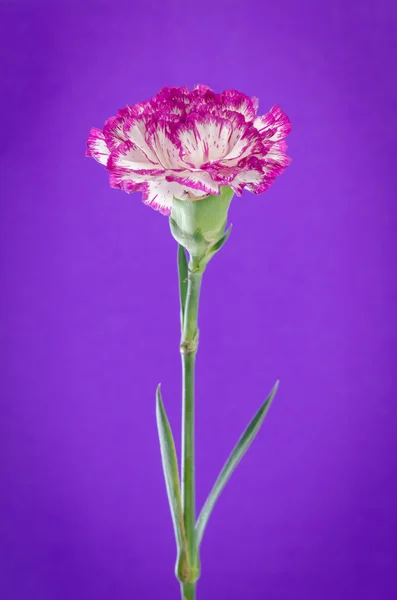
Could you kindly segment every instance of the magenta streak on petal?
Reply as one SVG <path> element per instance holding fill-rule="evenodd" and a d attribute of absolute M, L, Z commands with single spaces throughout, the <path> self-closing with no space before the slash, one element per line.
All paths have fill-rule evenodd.
<path fill-rule="evenodd" d="M 103 132 L 106 142 L 110 150 L 118 147 L 122 143 L 127 140 L 123 132 L 123 128 L 125 117 L 123 116 L 115 116 L 110 118 L 106 121 Z"/>
<path fill-rule="evenodd" d="M 123 127 L 123 131 L 126 138 L 140 148 L 147 158 L 147 160 L 158 167 L 160 166 L 157 158 L 149 146 L 145 138 L 145 133 L 147 121 L 147 117 L 134 115 L 126 120 Z"/>
<path fill-rule="evenodd" d="M 117 116 L 123 118 L 121 119 L 126 119 L 133 114 L 133 112 L 132 108 L 127 105 L 125 106 L 127 107 L 118 110 L 117 112 Z"/>
<path fill-rule="evenodd" d="M 205 85 L 201 84 L 197 84 L 194 88 L 194 90 L 197 90 L 201 92 L 205 92 L 210 91 L 212 92 L 212 89 L 209 87 Z"/>
<path fill-rule="evenodd" d="M 292 128 L 291 123 L 287 115 L 283 112 L 279 106 L 274 105 L 267 114 L 257 118 L 254 123 L 255 127 L 259 130 L 262 136 L 273 141 L 277 141 L 282 139 L 290 133 Z"/>
<path fill-rule="evenodd" d="M 96 128 L 92 128 L 89 135 L 87 142 L 86 156 L 92 157 L 100 163 L 106 165 L 109 155 L 110 154 L 102 131 Z"/>
<path fill-rule="evenodd" d="M 154 175 L 163 173 L 163 170 L 160 165 L 156 166 L 149 162 L 144 152 L 134 144 L 128 140 L 112 150 L 107 166 L 108 170 L 118 169 L 121 168 L 127 171 L 141 174 Z"/>
<path fill-rule="evenodd" d="M 251 97 L 251 101 L 254 108 L 255 114 L 256 116 L 259 105 L 259 101 L 258 98 L 254 97 Z"/>
<path fill-rule="evenodd" d="M 205 141 L 203 142 L 204 154 L 204 160 L 206 161 L 208 160 L 209 152 L 209 147 L 207 141 Z"/>
<path fill-rule="evenodd" d="M 172 174 L 166 176 L 166 180 L 172 182 L 176 182 L 185 187 L 185 188 L 189 188 L 202 191 L 209 194 L 219 195 L 219 185 L 217 182 L 213 181 L 212 185 L 210 185 L 208 179 L 206 184 L 205 181 L 200 181 L 200 179 L 195 177 L 193 172 L 190 177 L 187 175 L 178 175 Z"/>

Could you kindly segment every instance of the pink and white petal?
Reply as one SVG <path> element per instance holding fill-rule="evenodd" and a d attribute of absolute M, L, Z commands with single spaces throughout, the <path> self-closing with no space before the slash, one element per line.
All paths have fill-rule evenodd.
<path fill-rule="evenodd" d="M 190 93 L 187 87 L 182 88 L 180 87 L 170 87 L 161 89 L 152 100 L 152 109 L 153 114 L 157 114 L 158 116 L 167 114 L 176 115 L 180 117 L 184 115 L 190 102 Z"/>
<path fill-rule="evenodd" d="M 287 148 L 287 144 L 284 139 L 279 141 L 273 144 L 267 152 L 265 157 L 266 161 L 270 159 L 279 165 L 284 169 L 291 163 L 291 159 L 286 153 Z"/>
<path fill-rule="evenodd" d="M 257 112 L 259 105 L 259 100 L 258 98 L 253 96 L 253 97 L 250 98 L 255 112 L 255 116 L 257 113 Z"/>
<path fill-rule="evenodd" d="M 190 93 L 188 87 L 184 86 L 185 87 L 167 87 L 161 88 L 157 94 L 153 97 L 152 102 L 177 101 L 184 101 L 188 99 Z"/>
<path fill-rule="evenodd" d="M 276 176 L 274 176 L 266 175 L 263 179 L 259 184 L 246 184 L 246 189 L 251 192 L 255 194 L 259 194 L 263 193 L 269 189 L 273 184 L 275 180 Z"/>
<path fill-rule="evenodd" d="M 181 199 L 185 199 L 188 197 L 186 192 L 180 184 L 173 182 L 169 182 L 164 179 L 159 179 L 155 181 L 150 181 L 142 185 L 143 199 L 144 203 L 165 215 L 170 215 L 172 208 L 173 198 L 176 197 Z"/>
<path fill-rule="evenodd" d="M 230 120 L 211 114 L 207 114 L 202 116 L 196 120 L 196 134 L 199 140 L 199 144 L 203 150 L 203 163 L 214 161 L 221 159 L 229 152 L 229 141 L 233 132 L 233 126 Z"/>
<path fill-rule="evenodd" d="M 266 139 L 271 136 L 275 127 L 275 119 L 271 111 L 269 112 L 257 117 L 256 118 L 253 123 L 254 127 L 258 130 L 264 139 Z"/>
<path fill-rule="evenodd" d="M 135 104 L 131 109 L 131 114 L 138 116 L 144 113 L 147 114 L 154 112 L 154 107 L 153 102 L 152 100 L 149 100 L 141 102 Z"/>
<path fill-rule="evenodd" d="M 179 100 L 177 99 L 170 101 L 165 100 L 157 103 L 153 115 L 161 116 L 169 120 L 173 119 L 177 122 L 184 118 L 187 112 L 189 105 L 189 98 Z"/>
<path fill-rule="evenodd" d="M 255 169 L 251 169 L 246 171 L 240 172 L 233 180 L 229 185 L 240 196 L 245 187 L 249 185 L 256 187 L 263 182 L 264 177 L 263 173 Z"/>
<path fill-rule="evenodd" d="M 173 123 L 168 122 L 166 118 L 162 117 L 157 118 L 153 118 L 148 125 L 146 137 L 147 142 L 150 148 L 157 158 L 158 161 L 164 169 L 181 169 L 186 168 L 186 163 L 185 165 L 181 158 L 181 150 L 179 141 L 175 135 L 170 131 Z"/>
<path fill-rule="evenodd" d="M 229 145 L 230 149 L 229 151 L 222 160 L 223 164 L 231 166 L 236 165 L 243 158 L 256 154 L 264 154 L 264 149 L 261 137 L 259 133 L 251 123 L 247 123 L 234 128 L 231 136 Z"/>
<path fill-rule="evenodd" d="M 176 126 L 173 133 L 180 143 L 181 151 L 181 155 L 186 167 L 186 164 L 193 168 L 197 168 L 206 163 L 218 160 L 224 156 L 229 151 L 229 140 L 233 130 L 232 123 L 228 120 L 207 112 L 196 112 L 188 115 L 185 122 Z"/>
<path fill-rule="evenodd" d="M 180 120 L 186 113 L 186 105 L 181 103 L 175 103 L 171 104 L 167 104 L 161 107 L 159 107 L 159 109 L 162 113 L 166 112 L 171 116 L 177 116 Z"/>
<path fill-rule="evenodd" d="M 260 168 L 255 167 L 253 168 L 249 168 L 244 171 L 241 171 L 229 185 L 231 186 L 238 195 L 241 195 L 244 188 L 246 188 L 253 193 L 259 194 L 267 190 L 272 185 L 277 175 L 266 169 L 261 170 Z"/>
<path fill-rule="evenodd" d="M 118 110 L 117 115 L 123 122 L 123 129 L 127 120 L 133 117 L 137 118 L 145 116 L 148 119 L 154 110 L 152 101 L 150 100 L 148 101 L 141 102 L 132 106 L 126 105 L 126 107 Z"/>
<path fill-rule="evenodd" d="M 109 172 L 109 178 L 110 186 L 116 189 L 120 189 L 129 193 L 134 192 L 140 190 L 142 185 L 146 183 L 152 176 L 138 174 L 128 170 L 124 169 L 115 169 Z"/>
<path fill-rule="evenodd" d="M 230 167 L 226 167 L 222 164 L 218 162 L 219 163 L 214 163 L 207 167 L 206 168 L 207 172 L 211 175 L 212 180 L 221 185 L 229 185 L 229 184 L 241 170 L 238 166 Z"/>
<path fill-rule="evenodd" d="M 191 190 L 202 192 L 206 195 L 211 194 L 219 195 L 220 191 L 219 189 L 220 183 L 213 180 L 209 172 L 203 171 L 188 171 L 182 171 L 182 172 L 167 174 L 166 179 L 167 181 L 176 182 L 190 191 Z"/>
<path fill-rule="evenodd" d="M 251 156 L 241 160 L 238 166 L 233 169 L 233 179 L 227 184 L 234 189 L 239 196 L 245 187 L 251 190 L 262 189 L 270 180 L 273 181 L 279 172 L 280 166 L 273 164 L 267 164 L 266 161 L 255 156 Z"/>
<path fill-rule="evenodd" d="M 235 90 L 226 90 L 220 94 L 219 99 L 220 105 L 225 108 L 229 110 L 236 111 L 240 113 L 244 116 L 245 120 L 251 122 L 255 119 L 256 115 L 256 107 L 254 103 L 251 98 L 242 93 Z"/>
<path fill-rule="evenodd" d="M 188 118 L 187 121 L 176 126 L 174 132 L 175 136 L 179 143 L 180 149 L 180 155 L 184 164 L 194 168 L 198 168 L 203 162 L 203 152 L 198 138 L 194 120 Z"/>
<path fill-rule="evenodd" d="M 118 117 L 122 118 L 124 122 L 129 117 L 134 114 L 134 107 L 129 107 L 131 106 L 127 105 L 123 108 L 118 110 L 117 113 L 117 117 Z"/>
<path fill-rule="evenodd" d="M 101 164 L 106 165 L 110 154 L 110 152 L 107 146 L 104 135 L 102 131 L 96 128 L 92 128 L 89 135 L 87 142 L 86 156 L 92 157 Z"/>
<path fill-rule="evenodd" d="M 230 182 L 234 180 L 237 175 L 243 171 L 251 169 L 255 169 L 260 172 L 262 171 L 265 165 L 265 161 L 259 159 L 255 156 L 250 156 L 239 160 L 238 164 L 232 165 L 223 161 L 219 161 L 208 166 L 206 169 L 210 174 L 212 179 L 222 185 L 229 185 Z"/>
<path fill-rule="evenodd" d="M 149 146 L 146 140 L 146 129 L 147 119 L 142 116 L 137 117 L 133 116 L 128 118 L 124 124 L 124 133 L 127 139 L 131 141 L 136 146 L 141 149 L 146 156 L 148 161 L 159 167 L 160 167 L 157 157 Z"/>
<path fill-rule="evenodd" d="M 107 166 L 108 170 L 119 169 L 124 169 L 142 174 L 152 174 L 150 175 L 162 174 L 164 170 L 159 165 L 155 165 L 149 161 L 145 153 L 137 146 L 128 140 L 120 145 L 115 149 L 111 153 Z"/>
<path fill-rule="evenodd" d="M 199 111 L 202 109 L 205 110 L 215 110 L 216 114 L 219 114 L 219 103 L 217 99 L 218 95 L 213 92 L 211 88 L 203 85 L 197 85 L 194 89 L 189 95 L 189 104 L 187 108 L 188 113 Z"/>
<path fill-rule="evenodd" d="M 292 126 L 288 117 L 278 105 L 274 105 L 269 112 L 255 119 L 254 124 L 255 128 L 260 132 L 264 139 L 272 141 L 277 141 L 283 139 L 291 132 Z"/>
<path fill-rule="evenodd" d="M 196 87 L 195 85 L 194 90 L 196 90 L 200 93 L 204 93 L 203 94 L 209 91 L 210 92 L 212 92 L 212 90 L 210 87 L 203 84 L 196 84 Z"/>
<path fill-rule="evenodd" d="M 106 121 L 103 132 L 105 137 L 106 142 L 110 150 L 112 150 L 127 140 L 123 129 L 126 118 L 126 113 L 124 113 L 123 116 L 119 115 L 110 118 Z"/>
<path fill-rule="evenodd" d="M 243 136 L 247 136 L 249 132 L 252 132 L 252 125 L 246 122 L 243 115 L 241 113 L 227 109 L 223 109 L 222 116 L 230 121 L 232 125 L 232 131 L 231 135 L 229 139 L 229 146 L 228 151 L 225 157 L 232 153 L 237 143 Z M 259 139 L 259 136 L 256 137 Z"/>

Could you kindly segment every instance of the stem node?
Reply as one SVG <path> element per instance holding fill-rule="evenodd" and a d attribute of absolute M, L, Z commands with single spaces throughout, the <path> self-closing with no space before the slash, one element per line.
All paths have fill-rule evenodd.
<path fill-rule="evenodd" d="M 182 355 L 196 354 L 198 348 L 199 332 L 197 328 L 194 334 L 193 339 L 183 339 L 180 345 L 180 351 Z"/>

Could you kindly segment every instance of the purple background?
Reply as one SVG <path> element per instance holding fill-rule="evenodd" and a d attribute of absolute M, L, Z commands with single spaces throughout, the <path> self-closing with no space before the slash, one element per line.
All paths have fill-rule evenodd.
<path fill-rule="evenodd" d="M 173 573 L 175 549 L 161 469 L 155 422 L 154 390 L 159 381 L 179 448 L 180 400 L 179 334 L 175 244 L 165 218 L 141 204 L 139 195 L 129 196 L 109 188 L 105 170 L 83 155 L 90 126 L 99 126 L 121 106 L 151 97 L 162 86 L 204 83 L 217 89 L 234 88 L 259 97 L 261 113 L 277 102 L 290 116 L 294 129 L 290 137 L 291 166 L 264 197 L 247 194 L 233 201 L 230 216 L 234 226 L 231 239 L 206 272 L 201 304 L 197 396 L 197 466 L 199 507 L 240 433 L 278 377 L 282 384 L 264 427 L 218 503 L 204 538 L 199 599 L 336 600 L 394 598 L 397 553 L 396 382 L 396 78 L 396 5 L 393 1 L 320 3 L 216 2 L 185 3 L 180 0 L 157 4 L 126 2 L 1 2 L 2 77 L 1 276 L 0 596 L 6 600 L 174 600 L 180 596 Z"/>

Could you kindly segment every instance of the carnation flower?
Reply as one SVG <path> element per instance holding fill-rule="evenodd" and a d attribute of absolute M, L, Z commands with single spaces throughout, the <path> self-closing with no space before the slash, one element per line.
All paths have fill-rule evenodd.
<path fill-rule="evenodd" d="M 208 87 L 199 84 L 192 92 L 186 88 L 170 87 L 161 90 L 150 100 L 119 110 L 116 116 L 109 118 L 102 130 L 92 128 L 88 139 L 86 155 L 92 157 L 105 166 L 109 172 L 111 187 L 130 192 L 141 191 L 146 204 L 166 215 L 171 215 L 174 198 L 181 200 L 199 200 L 211 195 L 220 195 L 222 186 L 228 186 L 239 196 L 245 188 L 256 194 L 265 192 L 290 163 L 290 159 L 286 154 L 287 145 L 285 139 L 291 129 L 290 121 L 284 112 L 275 104 L 264 116 L 257 116 L 258 100 L 234 90 L 227 90 L 217 95 Z"/>
<path fill-rule="evenodd" d="M 182 435 L 180 467 L 170 424 L 167 417 L 159 385 L 156 394 L 156 416 L 164 475 L 177 548 L 175 573 L 180 583 L 182 600 L 196 600 L 196 584 L 201 572 L 200 547 L 204 532 L 213 509 L 227 482 L 257 434 L 278 387 L 278 381 L 248 425 L 227 460 L 197 517 L 195 506 L 194 416 L 195 408 L 195 361 L 199 343 L 198 314 L 201 283 L 208 264 L 220 251 L 230 236 L 231 226 L 226 230 L 229 209 L 234 193 L 240 196 L 245 189 L 257 194 L 264 193 L 289 164 L 285 139 L 291 129 L 290 120 L 277 105 L 262 117 L 257 115 L 258 101 L 234 90 L 227 90 L 217 95 L 208 87 L 200 85 L 190 92 L 187 88 L 164 88 L 152 99 L 121 110 L 106 122 L 103 130 L 92 128 L 88 139 L 87 154 L 107 167 L 112 187 L 131 193 L 141 191 L 145 203 L 169 217 L 170 230 L 178 245 L 178 271 L 181 333 L 180 348 L 182 367 Z M 242 319 L 245 315 L 237 314 L 236 319 Z"/>

